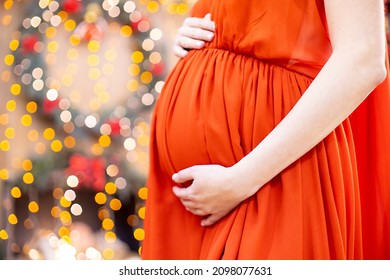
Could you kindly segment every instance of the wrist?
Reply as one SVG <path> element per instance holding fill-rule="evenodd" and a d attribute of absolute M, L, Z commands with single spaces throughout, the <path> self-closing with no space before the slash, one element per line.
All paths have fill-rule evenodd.
<path fill-rule="evenodd" d="M 253 195 L 261 188 L 264 183 L 261 183 L 259 173 L 255 174 L 255 170 L 251 170 L 248 165 L 240 161 L 234 165 L 228 168 L 228 171 L 231 175 L 231 179 L 237 181 L 237 185 L 239 186 L 240 190 L 239 190 L 243 200 Z"/>

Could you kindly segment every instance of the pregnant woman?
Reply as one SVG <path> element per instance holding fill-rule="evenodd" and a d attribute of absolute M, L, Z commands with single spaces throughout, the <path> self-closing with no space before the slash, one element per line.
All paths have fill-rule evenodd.
<path fill-rule="evenodd" d="M 389 180 L 388 176 L 390 143 L 388 110 L 390 102 L 386 60 L 383 0 L 199 0 L 194 6 L 191 17 L 186 23 L 197 22 L 182 38 L 178 51 L 184 54 L 167 79 L 154 111 L 150 148 L 150 167 L 147 185 L 149 192 L 146 204 L 145 237 L 142 248 L 142 259 L 339 259 L 390 258 L 389 242 L 385 237 L 389 232 Z M 191 41 L 199 49 L 185 50 L 185 45 L 200 34 L 212 35 L 213 39 L 206 42 Z M 201 29 L 201 18 L 211 24 L 208 31 Z"/>

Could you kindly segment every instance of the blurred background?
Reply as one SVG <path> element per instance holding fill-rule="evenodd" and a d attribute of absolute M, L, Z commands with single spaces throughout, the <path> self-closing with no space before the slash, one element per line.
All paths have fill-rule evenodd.
<path fill-rule="evenodd" d="M 144 204 L 147 194 L 145 184 L 148 162 L 148 147 L 150 127 L 150 115 L 167 73 L 176 61 L 171 51 L 173 37 L 194 2 L 190 0 L 106 0 L 102 1 L 86 0 L 8 0 L 1 1 L 0 12 L 0 230 L 0 259 L 124 259 L 139 258 L 140 249 L 144 234 L 142 224 L 145 211 Z"/>
<path fill-rule="evenodd" d="M 142 249 L 144 208 L 147 191 L 145 184 L 148 162 L 148 148 L 150 128 L 150 115 L 167 74 L 177 61 L 171 51 L 173 39 L 177 29 L 188 14 L 195 0 L 21 0 L 17 1 L 5 0 L 0 5 L 0 222 L 0 259 L 138 259 Z M 385 22 L 389 38 L 389 13 Z"/>

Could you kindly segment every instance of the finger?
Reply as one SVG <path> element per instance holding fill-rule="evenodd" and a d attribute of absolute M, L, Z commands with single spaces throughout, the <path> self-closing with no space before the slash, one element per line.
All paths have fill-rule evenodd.
<path fill-rule="evenodd" d="M 184 36 L 177 36 L 176 40 L 176 44 L 180 46 L 185 49 L 199 49 L 203 47 L 204 47 L 205 42 L 200 40 L 195 39 L 182 35 Z"/>
<path fill-rule="evenodd" d="M 208 31 L 203 29 L 190 27 L 186 26 L 183 26 L 178 29 L 178 36 L 191 38 L 192 39 L 204 41 L 211 41 L 214 37 L 214 32 Z"/>
<path fill-rule="evenodd" d="M 182 204 L 183 202 L 184 201 L 188 201 L 192 200 L 192 195 L 189 189 L 187 188 L 182 188 L 175 186 L 172 189 L 173 193 L 180 199 L 182 200 Z"/>
<path fill-rule="evenodd" d="M 215 30 L 215 22 L 213 21 L 211 21 L 211 16 L 206 15 L 204 18 L 189 17 L 184 20 L 183 25 L 183 26 L 187 26 L 204 29 L 207 30 L 214 32 Z"/>
<path fill-rule="evenodd" d="M 182 170 L 172 175 L 172 180 L 178 183 L 183 183 L 194 179 L 195 166 L 194 166 Z"/>
<path fill-rule="evenodd" d="M 216 214 L 213 214 L 207 217 L 207 218 L 202 220 L 201 222 L 201 226 L 205 226 L 204 227 L 213 225 L 214 224 L 221 218 L 220 216 Z"/>
<path fill-rule="evenodd" d="M 174 55 L 175 55 L 180 58 L 181 58 L 185 57 L 188 53 L 188 51 L 184 49 L 180 46 L 176 44 L 173 47 L 173 51 Z"/>

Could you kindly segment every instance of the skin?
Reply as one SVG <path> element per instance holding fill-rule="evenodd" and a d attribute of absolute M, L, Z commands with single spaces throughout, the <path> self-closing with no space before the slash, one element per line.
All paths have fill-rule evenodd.
<path fill-rule="evenodd" d="M 324 0 L 331 42 L 334 50 L 330 58 L 305 93 L 286 117 L 254 150 L 233 166 L 207 165 L 196 165 L 182 170 L 172 176 L 173 180 L 178 183 L 194 180 L 188 188 L 173 187 L 173 193 L 179 198 L 186 209 L 195 215 L 204 216 L 201 225 L 210 226 L 226 215 L 244 200 L 257 192 L 264 185 L 284 169 L 302 156 L 322 140 L 352 113 L 353 111 L 386 76 L 385 59 L 385 37 L 383 7 L 383 0 Z M 199 42 L 211 40 L 209 34 L 215 29 L 209 15 L 202 19 L 188 18 L 179 30 L 175 42 L 174 53 L 183 58 L 187 53 L 187 49 L 198 49 L 204 46 Z"/>

